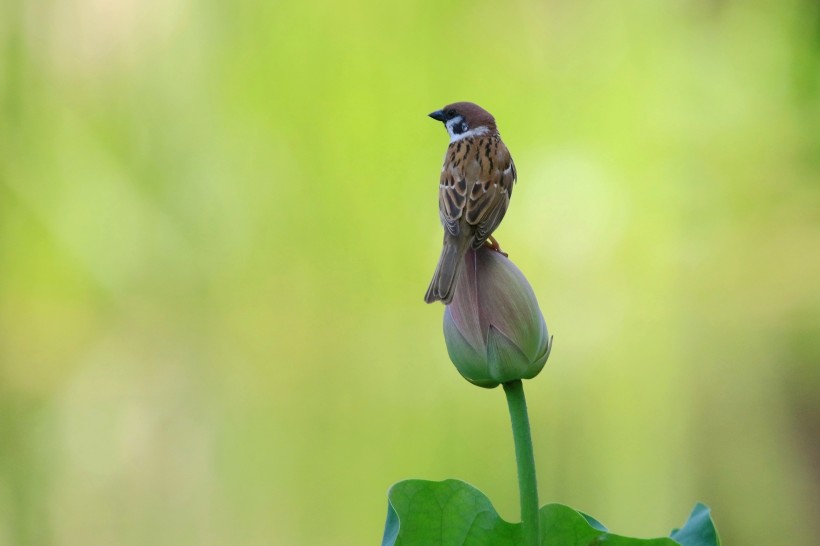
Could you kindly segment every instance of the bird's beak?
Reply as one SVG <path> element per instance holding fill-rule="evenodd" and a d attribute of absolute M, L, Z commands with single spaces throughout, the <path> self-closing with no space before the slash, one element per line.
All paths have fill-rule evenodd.
<path fill-rule="evenodd" d="M 438 110 L 429 114 L 429 115 L 432 119 L 437 120 L 443 122 L 447 119 L 446 118 L 443 111 L 442 110 Z"/>

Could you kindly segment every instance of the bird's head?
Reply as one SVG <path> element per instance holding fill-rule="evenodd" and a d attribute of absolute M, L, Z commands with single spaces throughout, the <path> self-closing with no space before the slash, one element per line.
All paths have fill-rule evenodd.
<path fill-rule="evenodd" d="M 476 104 L 469 102 L 458 102 L 446 106 L 440 110 L 430 113 L 429 117 L 442 122 L 447 129 L 451 142 L 455 142 L 465 138 L 487 134 L 493 134 L 497 132 L 495 121 L 491 114 Z"/>

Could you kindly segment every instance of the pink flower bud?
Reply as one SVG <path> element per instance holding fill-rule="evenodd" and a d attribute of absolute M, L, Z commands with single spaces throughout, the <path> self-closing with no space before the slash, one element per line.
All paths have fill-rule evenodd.
<path fill-rule="evenodd" d="M 533 291 L 523 274 L 509 259 L 487 247 L 482 247 L 477 250 L 469 250 L 465 257 L 466 263 L 458 280 L 453 300 L 444 310 L 444 335 L 449 355 L 459 372 L 469 381 L 479 386 L 490 388 L 512 380 L 533 378 L 541 371 L 550 353 L 551 339 Z"/>

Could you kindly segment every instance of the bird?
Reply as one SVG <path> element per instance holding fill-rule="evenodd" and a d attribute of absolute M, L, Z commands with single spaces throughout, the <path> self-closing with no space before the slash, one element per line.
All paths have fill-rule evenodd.
<path fill-rule="evenodd" d="M 441 171 L 439 185 L 439 217 L 444 230 L 443 248 L 425 297 L 427 303 L 442 301 L 446 306 L 452 301 L 466 252 L 471 248 L 478 249 L 489 240 L 495 250 L 501 251 L 492 234 L 505 216 L 517 178 L 515 165 L 508 149 L 501 139 L 493 116 L 477 104 L 469 102 L 457 102 L 428 114 L 432 119 L 442 122 L 447 130 L 450 140 Z"/>

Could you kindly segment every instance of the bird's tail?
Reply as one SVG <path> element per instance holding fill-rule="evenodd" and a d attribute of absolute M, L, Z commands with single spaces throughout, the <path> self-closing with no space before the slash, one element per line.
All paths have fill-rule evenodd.
<path fill-rule="evenodd" d="M 432 279 L 425 296 L 425 302 L 430 303 L 440 300 L 446 305 L 452 301 L 460 272 L 464 262 L 464 256 L 471 241 L 469 238 L 462 237 L 458 238 L 446 235 L 444 240 L 443 248 Z"/>

